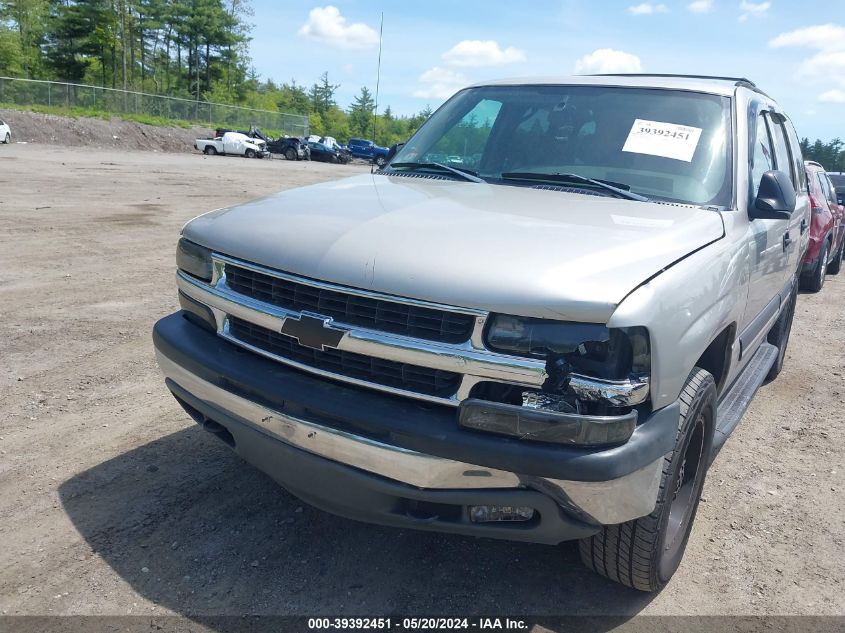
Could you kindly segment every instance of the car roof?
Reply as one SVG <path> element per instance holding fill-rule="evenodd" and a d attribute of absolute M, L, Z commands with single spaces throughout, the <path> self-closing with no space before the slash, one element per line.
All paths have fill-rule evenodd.
<path fill-rule="evenodd" d="M 689 75 L 647 74 L 603 74 L 594 75 L 531 77 L 516 77 L 476 83 L 470 87 L 520 85 L 572 85 L 633 87 L 673 89 L 708 93 L 725 96 L 732 96 L 739 86 L 758 92 L 762 92 L 749 79 L 741 78 Z"/>

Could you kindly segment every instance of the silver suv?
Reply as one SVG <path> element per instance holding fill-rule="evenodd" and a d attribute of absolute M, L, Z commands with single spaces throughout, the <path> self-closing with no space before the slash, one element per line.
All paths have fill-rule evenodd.
<path fill-rule="evenodd" d="M 293 493 L 318 507 L 344 516 L 387 525 L 552 544 L 578 539 L 584 563 L 599 573 L 638 590 L 658 590 L 671 578 L 686 547 L 708 465 L 740 419 L 760 384 L 780 373 L 791 326 L 810 210 L 799 143 L 789 119 L 772 99 L 745 79 L 651 75 L 504 81 L 475 85 L 457 93 L 376 173 L 298 189 L 198 217 L 184 227 L 177 251 L 180 311 L 156 323 L 153 339 L 167 386 L 191 417 Z"/>

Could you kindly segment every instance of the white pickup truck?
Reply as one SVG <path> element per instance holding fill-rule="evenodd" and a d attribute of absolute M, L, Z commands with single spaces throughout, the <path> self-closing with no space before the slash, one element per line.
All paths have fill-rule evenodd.
<path fill-rule="evenodd" d="M 256 139 L 237 132 L 226 132 L 223 136 L 211 139 L 195 139 L 194 148 L 208 155 L 225 154 L 241 155 L 250 158 L 263 158 L 271 155 L 266 147 L 266 142 L 260 139 Z"/>

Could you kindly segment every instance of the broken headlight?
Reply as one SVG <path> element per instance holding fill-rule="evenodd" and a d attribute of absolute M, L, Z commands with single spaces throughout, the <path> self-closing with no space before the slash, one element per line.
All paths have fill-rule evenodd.
<path fill-rule="evenodd" d="M 558 368 L 562 365 L 575 372 L 608 380 L 621 380 L 634 376 L 647 376 L 650 370 L 650 350 L 648 333 L 645 328 L 610 328 L 600 324 L 579 323 L 504 315 L 491 315 L 486 333 L 486 344 L 491 350 L 512 355 L 546 359 Z"/>
<path fill-rule="evenodd" d="M 176 260 L 178 269 L 192 276 L 208 282 L 212 281 L 212 267 L 211 250 L 180 237 L 177 247 Z"/>

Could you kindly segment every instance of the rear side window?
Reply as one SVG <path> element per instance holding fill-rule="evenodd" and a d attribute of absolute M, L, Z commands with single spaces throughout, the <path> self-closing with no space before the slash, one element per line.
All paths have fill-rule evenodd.
<path fill-rule="evenodd" d="M 836 205 L 838 204 L 836 196 L 835 189 L 827 176 L 824 172 L 819 172 L 818 176 L 822 186 L 822 190 L 829 203 Z"/>
<path fill-rule="evenodd" d="M 806 172 L 804 168 L 803 159 L 800 143 L 796 132 L 790 120 L 786 119 L 783 125 L 785 129 L 790 146 L 795 171 L 798 177 L 796 189 L 800 191 L 807 191 L 807 185 Z"/>
<path fill-rule="evenodd" d="M 763 174 L 775 168 L 774 163 L 772 144 L 769 136 L 768 127 L 762 115 L 757 116 L 755 144 L 752 157 L 751 174 L 752 192 L 754 197 L 756 197 Z"/>

